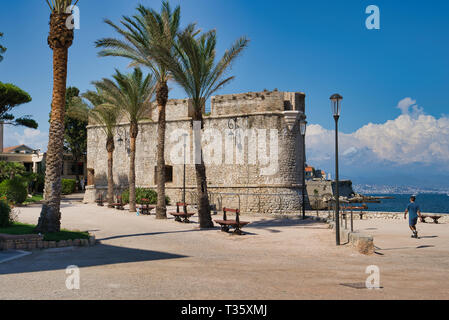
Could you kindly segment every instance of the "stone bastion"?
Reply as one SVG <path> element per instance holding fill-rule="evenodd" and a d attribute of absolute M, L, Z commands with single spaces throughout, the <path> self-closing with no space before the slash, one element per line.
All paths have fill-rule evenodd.
<path fill-rule="evenodd" d="M 299 123 L 301 119 L 305 119 L 305 94 L 297 92 L 266 91 L 261 92 L 212 96 L 210 103 L 211 113 L 204 116 L 204 127 L 201 134 L 201 140 L 211 202 L 220 210 L 222 206 L 239 207 L 242 212 L 261 212 L 265 213 L 294 212 L 301 210 L 303 143 Z M 192 102 L 187 99 L 169 100 L 166 110 L 167 121 L 165 155 L 167 170 L 166 194 L 170 197 L 172 204 L 182 200 L 182 194 L 184 179 L 184 154 L 186 159 L 186 202 L 196 203 L 195 159 L 196 151 L 193 141 L 199 135 L 192 120 L 193 110 Z M 136 186 L 156 189 L 155 177 L 157 148 L 157 125 L 158 113 L 157 108 L 151 108 L 147 114 L 147 119 L 140 122 L 136 146 Z M 88 127 L 87 164 L 89 177 L 84 202 L 92 203 L 101 193 L 105 198 L 107 187 L 107 158 L 105 134 L 100 126 L 90 122 Z M 116 129 L 116 148 L 113 155 L 114 167 L 113 176 L 117 195 L 128 186 L 129 158 L 129 124 L 124 116 Z"/>

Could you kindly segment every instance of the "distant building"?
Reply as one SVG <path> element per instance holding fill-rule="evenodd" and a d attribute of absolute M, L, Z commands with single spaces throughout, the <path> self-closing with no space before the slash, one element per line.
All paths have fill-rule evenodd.
<path fill-rule="evenodd" d="M 22 144 L 20 145 L 4 148 L 0 154 L 0 161 L 15 162 L 23 164 L 27 172 L 41 173 L 45 173 L 45 162 L 46 154 Z M 62 176 L 65 179 L 74 179 L 78 176 L 79 179 L 84 179 L 87 175 L 84 161 L 74 161 L 72 154 L 66 153 L 64 157 Z"/>
<path fill-rule="evenodd" d="M 305 178 L 306 180 L 310 180 L 314 178 L 314 171 L 315 171 L 313 167 L 309 166 L 308 165 L 305 169 Z"/>
<path fill-rule="evenodd" d="M 313 168 L 315 167 L 310 166 L 306 166 L 305 171 L 305 179 L 308 180 L 318 179 L 319 180 L 326 180 L 326 175 L 325 171 L 318 169 Z"/>

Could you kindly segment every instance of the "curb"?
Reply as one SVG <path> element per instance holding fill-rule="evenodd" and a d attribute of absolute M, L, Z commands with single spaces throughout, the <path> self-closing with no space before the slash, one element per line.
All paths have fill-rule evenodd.
<path fill-rule="evenodd" d="M 44 241 L 43 236 L 34 234 L 32 235 L 12 235 L 0 234 L 0 251 L 15 250 L 32 250 L 54 248 L 73 247 L 79 246 L 86 247 L 93 246 L 98 243 L 101 241 L 96 240 L 94 235 L 90 236 L 89 239 L 59 240 L 61 241 Z"/>

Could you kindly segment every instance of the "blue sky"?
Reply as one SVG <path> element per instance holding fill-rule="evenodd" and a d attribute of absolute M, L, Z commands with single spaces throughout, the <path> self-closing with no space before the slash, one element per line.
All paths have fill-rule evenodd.
<path fill-rule="evenodd" d="M 332 149 L 327 130 L 333 130 L 333 120 L 330 113 L 329 96 L 338 91 L 344 98 L 342 115 L 340 123 L 342 132 L 348 134 L 348 144 L 343 151 L 349 158 L 342 163 L 342 175 L 360 182 L 369 182 L 368 176 L 379 177 L 374 169 L 379 168 L 393 182 L 422 181 L 407 173 L 412 167 L 414 171 L 431 171 L 435 176 L 427 184 L 436 183 L 449 186 L 449 159 L 445 160 L 445 141 L 449 140 L 444 127 L 448 112 L 449 74 L 448 1 L 351 0 L 339 1 L 298 1 L 185 0 L 170 2 L 174 5 L 181 4 L 183 25 L 195 20 L 202 29 L 217 29 L 219 40 L 218 50 L 222 53 L 238 36 L 245 35 L 251 39 L 250 46 L 234 66 L 232 73 L 237 79 L 219 93 L 229 93 L 278 89 L 284 91 L 303 91 L 307 94 L 306 107 L 312 140 L 308 140 L 309 163 L 333 172 Z M 31 114 L 40 123 L 39 132 L 20 128 L 7 128 L 5 146 L 24 143 L 45 149 L 52 88 L 52 57 L 46 41 L 48 31 L 49 11 L 44 0 L 3 1 L 0 5 L 0 31 L 5 33 L 1 43 L 9 49 L 0 67 L 0 81 L 14 83 L 30 93 L 34 101 L 19 108 L 16 115 Z M 81 29 L 76 31 L 74 44 L 70 50 L 68 84 L 84 90 L 89 89 L 91 81 L 110 76 L 115 68 L 126 70 L 127 61 L 119 58 L 98 58 L 94 40 L 113 35 L 111 28 L 102 22 L 105 17 L 117 22 L 122 15 L 133 14 L 138 3 L 158 8 L 161 1 L 107 0 L 80 0 Z M 397 124 L 403 121 L 413 134 L 414 127 L 429 131 L 433 123 L 439 123 L 438 131 L 433 130 L 431 140 L 407 142 L 408 133 L 400 125 L 400 134 L 385 126 L 389 121 Z M 387 144 L 399 136 L 402 142 L 384 150 L 361 136 L 386 129 L 392 132 L 382 140 Z M 380 30 L 367 30 L 365 8 L 372 3 L 380 8 Z M 172 85 L 171 98 L 184 98 L 183 91 Z M 429 152 L 429 141 L 442 141 Z M 415 154 L 432 154 L 429 160 Z M 367 169 L 365 157 L 369 157 L 371 171 Z M 323 157 L 322 145 L 328 146 L 324 153 L 330 157 Z M 397 160 L 390 154 L 403 154 Z M 370 122 L 380 127 L 369 127 Z M 402 109 L 397 107 L 402 100 Z M 356 136 L 357 142 L 350 142 Z"/>

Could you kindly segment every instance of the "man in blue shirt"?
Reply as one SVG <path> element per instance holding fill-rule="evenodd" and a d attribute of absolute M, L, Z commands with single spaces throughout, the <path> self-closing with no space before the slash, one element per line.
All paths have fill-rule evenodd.
<path fill-rule="evenodd" d="M 415 203 L 416 198 L 415 196 L 411 196 L 410 198 L 410 202 L 407 207 L 405 211 L 404 218 L 405 220 L 407 217 L 407 213 L 409 213 L 409 226 L 413 233 L 412 238 L 418 238 L 418 233 L 416 229 L 416 225 L 417 223 L 418 217 L 421 218 L 421 214 L 420 210 L 419 205 Z"/>

